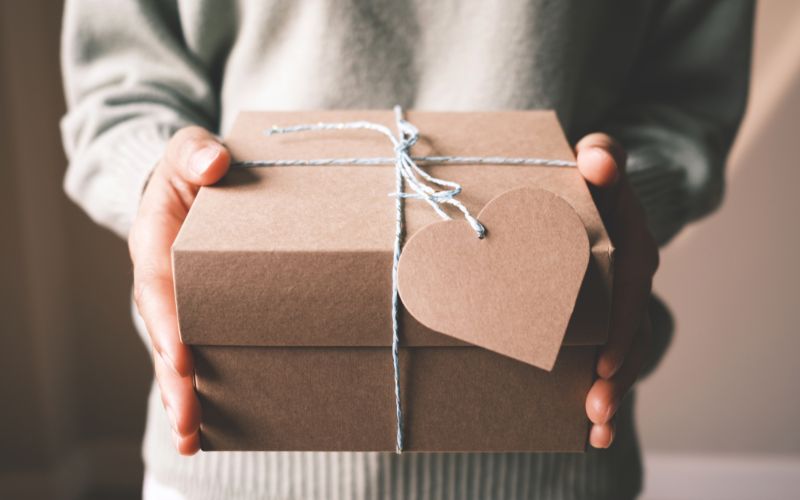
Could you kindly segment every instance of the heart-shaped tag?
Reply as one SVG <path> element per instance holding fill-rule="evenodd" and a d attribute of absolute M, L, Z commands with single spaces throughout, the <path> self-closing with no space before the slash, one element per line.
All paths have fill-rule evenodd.
<path fill-rule="evenodd" d="M 585 227 L 574 209 L 564 200 L 550 191 L 524 186 L 505 192 L 487 203 L 477 217 L 487 228 L 485 239 L 479 239 L 464 219 L 435 222 L 419 230 L 405 244 L 398 266 L 398 287 L 403 304 L 414 317 L 428 328 L 472 344 L 516 359 L 549 371 L 554 365 L 586 272 L 589 256 L 589 244 Z"/>

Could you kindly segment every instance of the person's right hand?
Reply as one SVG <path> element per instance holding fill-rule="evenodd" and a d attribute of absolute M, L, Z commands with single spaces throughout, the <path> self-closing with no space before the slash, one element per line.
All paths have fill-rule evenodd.
<path fill-rule="evenodd" d="M 178 131 L 169 142 L 164 156 L 155 168 L 143 194 L 140 206 L 129 236 L 129 248 L 134 270 L 134 294 L 136 305 L 146 325 L 152 344 L 155 375 L 160 388 L 162 401 L 171 424 L 176 448 L 182 455 L 192 455 L 199 450 L 200 405 L 193 387 L 193 362 L 190 350 L 180 341 L 173 283 L 171 246 L 201 186 L 213 184 L 222 178 L 229 168 L 230 155 L 226 148 L 208 131 L 199 127 L 188 127 Z"/>

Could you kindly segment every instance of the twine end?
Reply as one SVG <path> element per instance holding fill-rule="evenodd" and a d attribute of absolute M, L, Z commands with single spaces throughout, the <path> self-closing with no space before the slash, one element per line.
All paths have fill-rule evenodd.
<path fill-rule="evenodd" d="M 486 234 L 486 227 L 475 218 L 470 216 L 466 219 L 470 225 L 476 233 L 478 239 L 484 239 Z"/>

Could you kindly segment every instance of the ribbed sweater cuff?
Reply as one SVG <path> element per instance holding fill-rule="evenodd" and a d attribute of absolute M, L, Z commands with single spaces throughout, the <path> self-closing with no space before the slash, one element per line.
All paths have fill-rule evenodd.
<path fill-rule="evenodd" d="M 65 190 L 71 199 L 82 206 L 94 221 L 110 229 L 120 236 L 126 238 L 135 217 L 146 184 L 153 170 L 165 151 L 167 143 L 177 127 L 154 124 L 141 124 L 115 133 L 111 132 L 97 140 L 85 155 L 77 155 L 73 160 L 79 168 L 70 168 L 65 179 Z"/>
<path fill-rule="evenodd" d="M 687 187 L 687 173 L 685 168 L 679 166 L 671 165 L 665 157 L 652 149 L 643 148 L 630 151 L 627 169 L 627 176 L 643 207 L 647 217 L 648 225 L 656 241 L 660 244 L 664 244 L 679 231 L 686 221 L 690 210 L 690 197 Z"/>

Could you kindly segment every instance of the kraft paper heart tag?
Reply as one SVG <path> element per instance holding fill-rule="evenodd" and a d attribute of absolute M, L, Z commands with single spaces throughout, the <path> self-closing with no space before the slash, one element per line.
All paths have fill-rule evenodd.
<path fill-rule="evenodd" d="M 589 257 L 589 244 L 585 227 L 574 209 L 559 196 L 541 189 L 524 187 L 505 192 L 487 203 L 477 217 L 487 228 L 486 238 L 480 240 L 465 221 L 457 220 L 435 222 L 419 230 L 405 244 L 398 266 L 398 288 L 404 307 L 420 322 L 431 329 L 469 343 L 513 358 L 549 371 L 554 366 L 587 269 Z"/>

